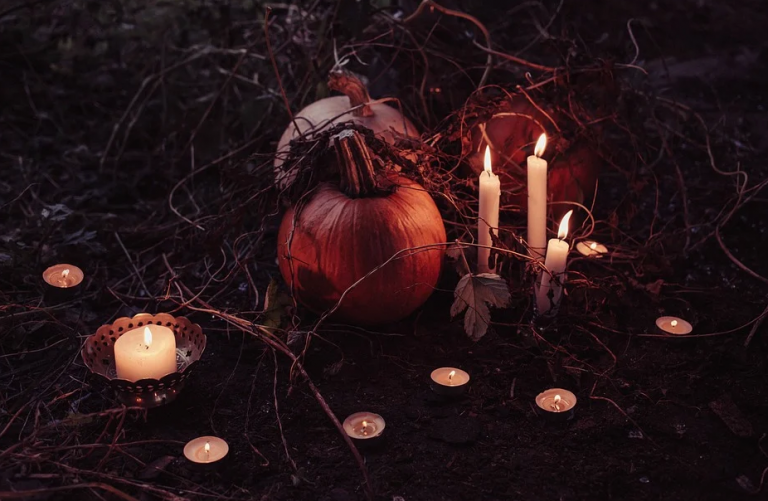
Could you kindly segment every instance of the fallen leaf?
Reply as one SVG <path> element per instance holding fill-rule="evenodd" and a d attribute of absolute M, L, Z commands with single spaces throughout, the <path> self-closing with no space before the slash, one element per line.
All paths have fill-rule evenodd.
<path fill-rule="evenodd" d="M 664 284 L 664 280 L 659 279 L 645 286 L 647 291 L 655 296 L 659 295 Z"/>
<path fill-rule="evenodd" d="M 466 310 L 464 318 L 464 330 L 470 338 L 476 341 L 484 337 L 490 322 L 490 306 L 503 308 L 509 304 L 511 297 L 507 284 L 500 276 L 495 274 L 486 273 L 477 275 L 466 274 L 459 282 L 454 293 L 455 299 L 450 311 L 452 318 Z"/>
<path fill-rule="evenodd" d="M 748 438 L 754 435 L 754 430 L 752 424 L 747 419 L 728 394 L 724 394 L 717 399 L 708 404 L 709 407 L 737 437 Z"/>
<path fill-rule="evenodd" d="M 142 471 L 138 473 L 137 478 L 143 480 L 150 480 L 158 477 L 162 471 L 164 471 L 167 467 L 175 458 L 174 456 L 166 455 L 167 456 L 162 456 L 148 463 Z"/>
<path fill-rule="evenodd" d="M 288 306 L 292 306 L 293 302 L 290 296 L 284 292 L 279 290 L 277 282 L 273 279 L 268 286 L 266 293 L 263 312 L 264 316 L 263 326 L 269 328 L 276 329 L 280 327 Z"/>
<path fill-rule="evenodd" d="M 445 254 L 453 264 L 454 267 L 459 275 L 465 275 L 471 271 L 467 268 L 467 259 L 465 253 L 471 250 L 469 246 L 462 244 L 457 241 L 446 248 Z"/>

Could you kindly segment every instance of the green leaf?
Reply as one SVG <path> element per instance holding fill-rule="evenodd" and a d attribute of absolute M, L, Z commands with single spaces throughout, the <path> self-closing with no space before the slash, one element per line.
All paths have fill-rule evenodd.
<path fill-rule="evenodd" d="M 450 311 L 452 318 L 465 311 L 464 320 L 464 329 L 468 336 L 475 341 L 479 340 L 486 334 L 490 319 L 490 306 L 501 308 L 508 306 L 511 300 L 511 296 L 506 282 L 497 274 L 484 273 L 477 275 L 466 274 L 459 282 L 454 293 L 455 299 Z"/>

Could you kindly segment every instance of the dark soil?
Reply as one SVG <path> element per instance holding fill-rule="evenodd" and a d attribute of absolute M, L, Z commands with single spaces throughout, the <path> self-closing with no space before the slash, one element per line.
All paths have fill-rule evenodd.
<path fill-rule="evenodd" d="M 334 43 L 342 56 L 356 50 L 351 67 L 369 78 L 372 96 L 399 96 L 405 112 L 423 131 L 438 130 L 473 92 L 485 68 L 485 55 L 471 43 L 483 36 L 464 20 L 427 13 L 412 26 L 413 39 L 380 19 L 385 13 L 414 12 L 416 1 L 324 1 L 274 5 L 268 33 L 283 87 L 277 80 L 264 37 L 265 6 L 257 2 L 153 1 L 22 0 L 0 7 L 0 353 L 0 499 L 160 499 L 365 500 L 364 480 L 350 450 L 288 358 L 222 318 L 224 313 L 261 324 L 269 281 L 283 285 L 276 264 L 276 231 L 284 205 L 270 185 L 275 144 L 288 121 L 282 90 L 294 111 L 328 93 L 324 81 L 333 63 Z M 622 2 L 596 0 L 512 5 L 469 0 L 445 5 L 473 14 L 490 30 L 495 50 L 547 65 L 634 62 L 648 71 L 611 70 L 622 90 L 615 125 L 601 132 L 601 154 L 607 159 L 595 199 L 595 237 L 620 253 L 614 260 L 571 259 L 567 297 L 556 320 L 548 326 L 532 326 L 529 284 L 520 262 L 506 259 L 503 270 L 512 287 L 512 307 L 495 313 L 488 335 L 474 343 L 448 314 L 458 276 L 447 266 L 438 290 L 422 310 L 399 324 L 369 330 L 325 322 L 306 345 L 317 318 L 301 308 L 289 311 L 276 333 L 303 359 L 308 374 L 339 420 L 362 409 L 380 413 L 387 421 L 384 444 L 362 452 L 377 500 L 763 499 L 768 458 L 768 334 L 765 324 L 768 266 L 765 255 L 767 152 L 768 8 L 762 0 Z M 85 338 L 102 325 L 144 311 L 185 315 L 201 325 L 208 337 L 207 349 L 176 402 L 147 411 L 123 408 L 103 381 L 89 374 L 78 353 Z M 87 274 L 80 297 L 59 305 L 46 296 L 41 271 L 58 261 L 78 264 Z M 572 422 L 550 424 L 533 412 L 536 393 L 553 386 L 571 389 L 580 399 Z M 231 452 L 220 468 L 192 469 L 181 453 L 185 442 L 209 433 L 227 439 Z M 468 395 L 453 401 L 438 397 L 429 390 L 429 372 L 439 366 L 459 366 L 473 377 Z M 665 313 L 691 320 L 695 336 L 682 339 L 656 336 L 654 320 Z M 488 83 L 514 89 L 531 69 L 497 59 Z M 707 143 L 719 170 L 747 172 L 747 191 L 737 198 L 738 175 L 719 175 L 711 166 Z M 679 102 L 690 108 L 678 115 L 647 96 Z M 537 94 L 537 100 L 568 93 L 571 83 L 558 82 L 558 89 Z M 510 210 L 504 225 L 518 230 L 525 217 Z M 431 63 L 427 71 L 416 40 Z M 464 237 L 449 226 L 449 239 Z M 426 72 L 425 100 L 419 93 Z"/>

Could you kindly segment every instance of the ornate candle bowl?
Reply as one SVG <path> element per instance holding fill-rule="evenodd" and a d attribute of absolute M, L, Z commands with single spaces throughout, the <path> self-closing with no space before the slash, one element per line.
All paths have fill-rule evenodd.
<path fill-rule="evenodd" d="M 114 323 L 101 326 L 96 332 L 87 338 L 81 353 L 84 362 L 91 372 L 104 378 L 115 391 L 120 401 L 125 405 L 152 408 L 173 401 L 182 389 L 191 369 L 200 358 L 206 346 L 206 337 L 198 324 L 194 324 L 185 317 L 176 317 L 163 313 L 156 314 L 140 313 L 131 318 L 123 317 L 117 319 Z M 115 341 L 127 331 L 150 324 L 161 325 L 169 328 L 174 332 L 176 344 L 177 371 L 157 379 L 143 379 L 133 382 L 118 378 L 116 373 L 114 347 Z"/>

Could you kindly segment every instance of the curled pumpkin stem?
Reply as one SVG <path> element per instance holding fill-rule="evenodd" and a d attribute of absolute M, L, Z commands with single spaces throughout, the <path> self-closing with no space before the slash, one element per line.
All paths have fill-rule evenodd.
<path fill-rule="evenodd" d="M 341 175 L 341 190 L 351 198 L 357 198 L 375 195 L 382 192 L 378 184 L 374 170 L 373 160 L 364 139 L 360 133 L 352 129 L 347 129 L 334 136 L 333 140 Z"/>
<path fill-rule="evenodd" d="M 358 76 L 347 70 L 342 69 L 332 70 L 329 77 L 328 85 L 330 89 L 343 93 L 349 98 L 352 109 L 353 107 L 352 115 L 360 117 L 371 117 L 375 114 L 372 109 L 368 104 L 371 100 L 370 96 L 366 87 Z"/>

